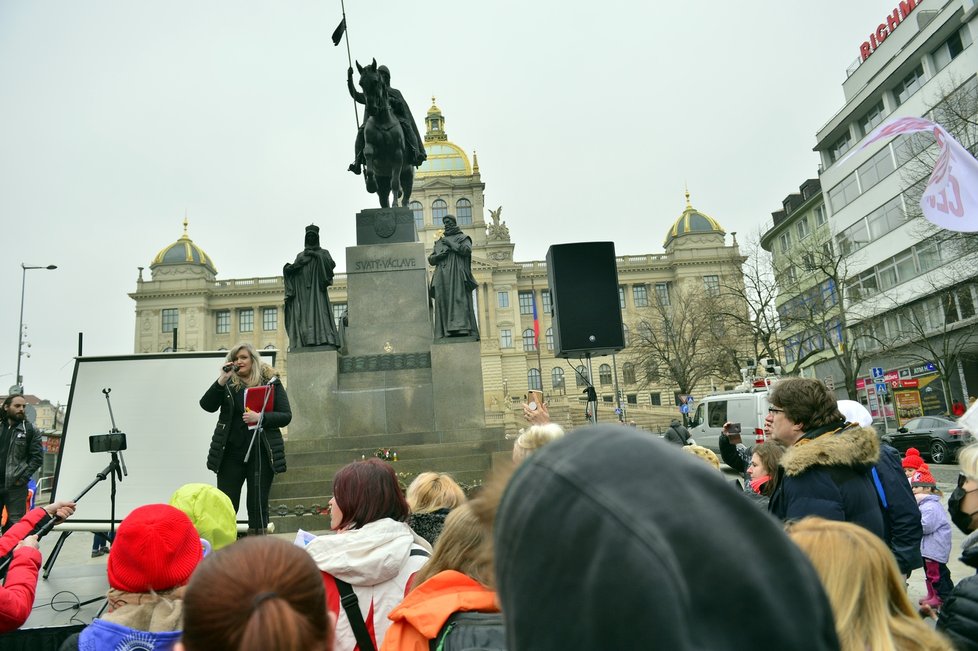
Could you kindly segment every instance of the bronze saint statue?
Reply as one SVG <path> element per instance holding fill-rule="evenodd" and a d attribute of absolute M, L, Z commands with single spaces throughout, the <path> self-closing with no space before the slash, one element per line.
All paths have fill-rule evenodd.
<path fill-rule="evenodd" d="M 472 292 L 478 287 L 471 270 L 472 239 L 463 233 L 452 215 L 447 215 L 443 218 L 444 232 L 442 237 L 435 241 L 432 254 L 428 258 L 428 262 L 435 267 L 430 286 L 430 294 L 435 306 L 435 338 L 472 337 L 478 340 L 479 334 L 473 306 Z"/>
<path fill-rule="evenodd" d="M 333 282 L 335 264 L 328 251 L 320 247 L 319 226 L 309 225 L 305 232 L 305 249 L 296 256 L 295 262 L 285 264 L 283 270 L 285 290 L 285 322 L 291 350 L 307 347 L 324 346 L 338 347 L 338 337 L 327 289 Z"/>
<path fill-rule="evenodd" d="M 353 68 L 348 69 L 348 90 L 355 101 L 365 105 L 364 121 L 358 130 L 355 146 L 355 160 L 347 169 L 360 175 L 362 165 L 367 191 L 378 194 L 381 207 L 401 205 L 407 206 L 413 186 L 414 168 L 425 161 L 426 155 L 419 132 L 408 105 L 399 91 L 390 87 L 390 73 L 386 66 L 378 66 L 375 60 L 365 67 L 356 64 L 360 74 L 359 83 L 364 92 L 358 92 L 353 83 Z"/>

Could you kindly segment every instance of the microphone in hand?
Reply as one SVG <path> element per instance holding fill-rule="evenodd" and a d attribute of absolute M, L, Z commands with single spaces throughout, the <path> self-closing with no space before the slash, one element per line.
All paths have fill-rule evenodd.
<path fill-rule="evenodd" d="M 236 365 L 233 363 L 227 363 L 229 364 L 225 364 L 222 368 L 223 372 L 229 372 L 235 369 Z"/>

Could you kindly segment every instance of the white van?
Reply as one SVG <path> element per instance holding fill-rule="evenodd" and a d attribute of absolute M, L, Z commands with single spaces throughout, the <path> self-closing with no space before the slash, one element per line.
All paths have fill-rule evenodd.
<path fill-rule="evenodd" d="M 764 387 L 741 392 L 732 392 L 706 396 L 697 406 L 688 428 L 692 437 L 697 444 L 708 448 L 719 454 L 718 438 L 725 422 L 740 423 L 742 428 L 742 442 L 749 447 L 766 441 L 763 429 L 765 419 L 768 413 L 768 389 Z"/>

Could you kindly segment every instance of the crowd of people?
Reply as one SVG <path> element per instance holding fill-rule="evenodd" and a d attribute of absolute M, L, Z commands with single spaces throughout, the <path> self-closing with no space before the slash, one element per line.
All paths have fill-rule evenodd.
<path fill-rule="evenodd" d="M 947 565 L 952 554 L 951 524 L 967 534 L 960 551 L 963 562 L 978 569 L 978 443 L 961 450 L 959 484 L 946 499 L 917 449 L 903 456 L 879 441 L 859 404 L 838 403 L 822 382 L 798 378 L 782 379 L 772 387 L 765 427 L 769 440 L 750 448 L 734 440 L 727 425 L 720 439 L 721 458 L 743 478 L 743 487 L 717 471 L 719 460 L 629 427 L 594 425 L 567 432 L 550 421 L 545 405 L 523 407 L 528 426 L 514 439 L 512 465 L 469 496 L 447 473 L 423 472 L 404 491 L 392 466 L 377 457 L 354 461 L 334 474 L 327 533 L 293 543 L 265 535 L 267 506 L 249 501 L 249 537 L 236 536 L 237 495 L 246 481 L 267 492 L 262 476 L 275 473 L 277 448 L 259 440 L 259 453 L 244 461 L 250 414 L 242 390 L 267 383 L 268 373 L 248 347 L 238 347 L 200 405 L 220 412 L 225 427 L 215 432 L 217 487 L 199 484 L 178 488 L 169 504 L 149 504 L 133 510 L 120 524 L 108 555 L 108 611 L 62 645 L 62 649 L 172 648 L 190 651 L 232 649 L 423 651 L 429 649 L 673 649 L 978 650 L 978 573 L 953 585 Z M 29 615 L 40 559 L 34 529 L 45 520 L 71 517 L 76 505 L 62 502 L 30 511 L 0 539 L 0 553 L 14 552 L 0 593 L 0 631 L 17 629 Z M 907 581 L 912 572 L 923 572 L 928 594 L 915 605 L 907 594 Z M 288 397 L 275 388 L 273 429 L 288 422 Z"/>

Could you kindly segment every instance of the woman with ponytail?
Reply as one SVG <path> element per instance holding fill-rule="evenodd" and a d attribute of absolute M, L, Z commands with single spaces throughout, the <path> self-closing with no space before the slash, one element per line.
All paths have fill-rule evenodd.
<path fill-rule="evenodd" d="M 242 540 L 216 552 L 198 567 L 186 589 L 183 636 L 176 651 L 253 651 L 273 649 L 280 651 L 331 651 L 334 621 L 327 611 L 325 589 L 318 567 L 305 551 L 285 541 L 269 537 L 254 537 Z"/>

